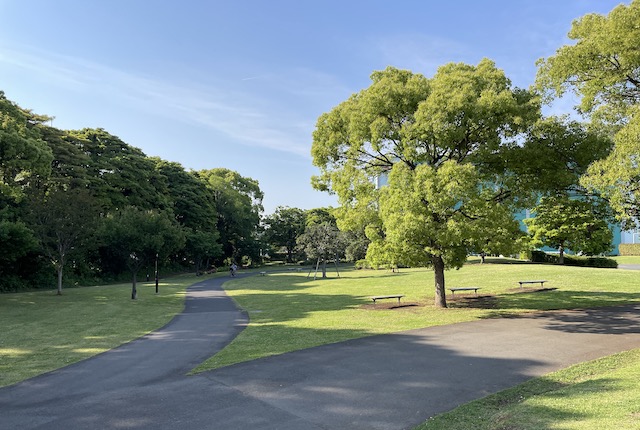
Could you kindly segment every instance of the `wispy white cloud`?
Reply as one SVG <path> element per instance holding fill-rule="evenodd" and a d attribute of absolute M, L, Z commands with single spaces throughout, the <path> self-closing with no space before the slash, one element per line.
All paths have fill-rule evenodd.
<path fill-rule="evenodd" d="M 401 33 L 396 35 L 382 37 L 372 41 L 374 52 L 387 64 L 395 67 L 409 69 L 417 73 L 421 73 L 430 76 L 434 74 L 439 66 L 452 61 L 466 61 L 469 57 L 478 56 L 469 47 L 456 41 L 442 37 L 428 35 L 421 33 Z"/>
<path fill-rule="evenodd" d="M 147 113 L 205 127 L 234 139 L 248 146 L 261 147 L 308 157 L 313 124 L 319 112 L 306 113 L 301 111 L 301 106 L 308 104 L 313 97 L 327 97 L 327 91 L 344 91 L 333 77 L 304 69 L 289 71 L 280 76 L 260 75 L 231 80 L 210 77 L 204 82 L 176 83 L 150 76 L 130 72 L 79 58 L 22 48 L 16 49 L 0 45 L 0 63 L 7 67 L 17 68 L 37 75 L 48 83 L 84 93 L 88 97 L 99 97 Z M 247 88 L 242 86 L 261 81 L 261 87 Z M 273 97 L 275 92 L 283 97 Z"/>

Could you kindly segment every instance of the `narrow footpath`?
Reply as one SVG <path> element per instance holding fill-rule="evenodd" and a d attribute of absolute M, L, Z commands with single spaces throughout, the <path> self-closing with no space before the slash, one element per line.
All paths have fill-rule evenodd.
<path fill-rule="evenodd" d="M 68 367 L 0 390 L 0 429 L 229 429 L 409 429 L 430 417 L 464 403 L 569 365 L 640 346 L 640 305 L 593 310 L 551 312 L 523 317 L 485 320 L 370 337 L 308 349 L 240 364 L 192 376 L 184 376 L 190 369 L 231 341 L 247 323 L 247 318 L 224 293 L 220 285 L 229 278 L 204 281 L 189 288 L 185 311 L 161 330 L 116 349 Z"/>

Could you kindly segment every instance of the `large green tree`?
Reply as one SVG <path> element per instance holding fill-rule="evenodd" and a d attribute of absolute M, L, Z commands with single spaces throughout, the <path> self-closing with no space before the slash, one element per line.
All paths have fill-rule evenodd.
<path fill-rule="evenodd" d="M 246 256 L 254 260 L 259 258 L 258 230 L 260 225 L 260 215 L 263 210 L 262 204 L 263 194 L 259 187 L 259 183 L 254 179 L 242 176 L 237 172 L 224 168 L 218 168 L 196 172 L 197 176 L 205 183 L 207 190 L 211 193 L 217 214 L 217 229 L 220 234 L 220 241 L 223 247 L 224 256 L 239 263 L 241 258 Z"/>
<path fill-rule="evenodd" d="M 61 188 L 55 188 L 44 194 L 39 193 L 33 196 L 29 204 L 31 225 L 44 253 L 56 269 L 57 277 L 57 295 L 62 294 L 63 278 L 64 269 L 72 255 L 83 259 L 87 257 L 85 251 L 94 244 L 89 241 L 94 236 L 98 225 L 100 209 L 96 201 L 89 191 L 81 188 L 68 190 Z"/>
<path fill-rule="evenodd" d="M 432 266 L 435 272 L 435 306 L 446 307 L 444 269 L 460 267 L 464 263 L 468 249 L 497 230 L 491 227 L 509 221 L 512 208 L 508 204 L 518 190 L 505 162 L 504 152 L 515 150 L 527 130 L 539 117 L 539 103 L 531 93 L 514 87 L 492 61 L 484 59 L 478 65 L 450 64 L 441 67 L 432 79 L 392 67 L 372 74 L 372 84 L 319 118 L 313 137 L 312 153 L 314 164 L 320 168 L 322 175 L 314 180 L 315 187 L 336 192 L 342 206 L 339 217 L 369 218 L 366 232 L 371 240 L 369 255 L 383 258 L 390 262 Z M 388 184 L 379 188 L 371 179 L 388 176 Z"/>
<path fill-rule="evenodd" d="M 594 202 L 562 196 L 542 198 L 533 211 L 534 217 L 525 220 L 533 240 L 534 245 L 553 247 L 559 251 L 559 263 L 564 264 L 564 253 L 567 249 L 589 255 L 596 255 L 610 251 L 612 242 L 612 233 L 606 220 L 606 214 L 597 209 L 600 205 Z"/>
<path fill-rule="evenodd" d="M 203 265 L 209 265 L 205 262 L 220 257 L 222 253 L 222 247 L 218 230 L 218 216 L 214 196 L 203 181 L 194 173 L 185 171 L 179 163 L 168 162 L 155 157 L 156 169 L 167 180 L 167 196 L 170 207 L 175 215 L 175 219 L 184 229 L 186 236 L 185 247 L 182 254 L 187 260 L 195 266 L 195 270 L 198 275 Z"/>
<path fill-rule="evenodd" d="M 293 258 L 297 245 L 297 240 L 299 236 L 303 234 L 305 230 L 306 218 L 305 211 L 299 208 L 283 207 L 281 206 L 276 208 L 273 214 L 264 218 L 263 222 L 265 226 L 265 240 L 271 245 L 278 248 L 285 248 L 288 262 L 293 262 Z"/>
<path fill-rule="evenodd" d="M 580 98 L 578 111 L 591 117 L 595 126 L 604 127 L 615 135 L 613 152 L 605 159 L 594 163 L 583 178 L 582 183 L 587 189 L 601 193 L 608 200 L 622 222 L 630 226 L 636 223 L 640 210 L 638 195 L 640 188 L 640 176 L 637 165 L 640 157 L 640 141 L 638 137 L 640 126 L 640 49 L 640 0 L 633 0 L 630 4 L 617 6 L 608 15 L 590 14 L 574 21 L 568 37 L 576 43 L 561 47 L 554 55 L 539 62 L 539 69 L 536 85 L 551 99 L 561 96 L 570 90 Z"/>

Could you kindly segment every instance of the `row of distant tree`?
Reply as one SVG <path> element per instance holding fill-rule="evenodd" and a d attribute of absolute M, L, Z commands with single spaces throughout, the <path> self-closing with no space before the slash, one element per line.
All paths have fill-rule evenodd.
<path fill-rule="evenodd" d="M 308 223 L 336 223 L 326 210 L 306 211 L 281 207 L 270 217 L 262 218 L 262 192 L 257 181 L 224 168 L 188 172 L 180 164 L 148 156 L 102 129 L 62 130 L 49 126 L 51 119 L 22 108 L 0 93 L 0 290 L 17 290 L 23 288 L 51 288 L 57 274 L 57 286 L 60 293 L 65 282 L 94 283 L 133 275 L 132 297 L 136 296 L 136 275 L 154 276 L 156 264 L 163 270 L 193 270 L 199 272 L 231 263 L 248 264 L 259 262 L 266 255 L 275 254 L 282 248 L 288 261 L 307 257 L 294 245 Z"/>

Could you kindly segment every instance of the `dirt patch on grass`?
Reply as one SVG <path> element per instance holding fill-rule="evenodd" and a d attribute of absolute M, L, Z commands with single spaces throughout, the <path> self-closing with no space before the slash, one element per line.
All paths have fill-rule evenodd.
<path fill-rule="evenodd" d="M 495 296 L 489 295 L 480 295 L 478 296 L 458 296 L 448 299 L 448 303 L 450 307 L 465 308 L 492 309 L 496 309 L 498 300 Z"/>
<path fill-rule="evenodd" d="M 365 304 L 360 306 L 361 309 L 370 310 L 395 310 L 410 309 L 422 306 L 425 305 L 420 303 L 414 302 L 410 302 L 402 303 L 398 304 L 397 302 L 392 303 L 390 302 L 384 303 L 386 302 L 381 302 L 373 304 Z"/>
<path fill-rule="evenodd" d="M 522 293 L 541 292 L 557 290 L 557 288 L 555 287 L 535 288 L 531 287 L 532 288 L 521 288 L 517 287 L 509 290 L 506 290 L 511 293 Z"/>

